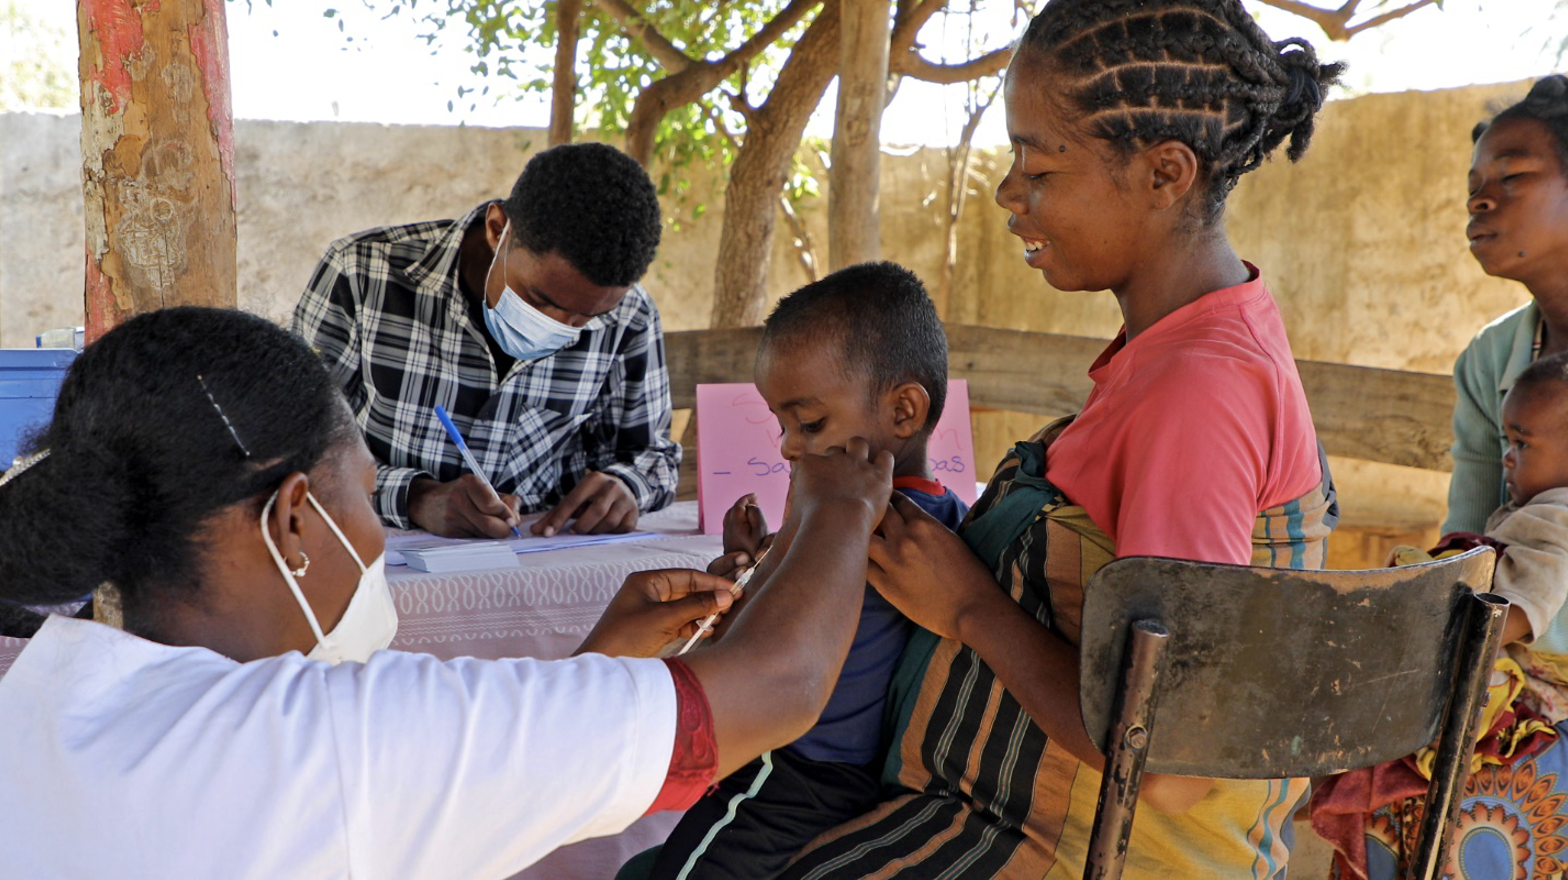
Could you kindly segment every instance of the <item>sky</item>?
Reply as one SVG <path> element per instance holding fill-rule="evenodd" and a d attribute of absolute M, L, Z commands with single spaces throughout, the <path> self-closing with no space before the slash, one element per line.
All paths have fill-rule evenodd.
<path fill-rule="evenodd" d="M 423 29 L 405 15 L 384 20 L 358 0 L 313 3 L 308 0 L 233 0 L 227 5 L 234 112 L 237 118 L 493 126 L 547 126 L 547 98 L 525 95 L 511 79 L 479 77 L 468 70 L 474 60 L 455 36 L 428 46 L 418 38 Z M 1559 0 L 1447 0 L 1442 9 L 1432 5 L 1343 43 L 1331 43 L 1307 20 L 1250 2 L 1265 30 L 1275 39 L 1303 35 L 1315 44 L 1324 60 L 1347 60 L 1351 66 L 1342 95 L 1432 89 L 1528 79 L 1568 67 L 1568 58 L 1558 60 L 1558 48 L 1568 36 L 1568 8 L 1558 10 Z M 906 81 L 883 117 L 884 145 L 941 145 L 952 142 L 964 121 L 962 89 Z M 18 50 L 14 40 L 40 42 L 70 70 L 75 67 L 75 4 L 69 0 L 5 0 L 37 25 L 0 43 L 0 54 Z M 1004 45 L 1025 23 L 1011 20 L 1012 0 L 980 0 L 988 46 Z M 983 146 L 1005 143 L 1002 114 L 998 107 L 986 115 L 975 141 Z M 813 134 L 831 136 L 831 92 L 811 125 Z M 936 53 L 946 44 L 939 15 L 920 37 Z M 458 99 L 459 86 L 481 91 L 489 87 L 490 95 Z"/>

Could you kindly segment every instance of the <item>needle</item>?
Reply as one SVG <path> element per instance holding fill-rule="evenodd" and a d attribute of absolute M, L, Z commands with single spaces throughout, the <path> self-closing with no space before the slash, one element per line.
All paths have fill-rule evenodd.
<path fill-rule="evenodd" d="M 698 641 L 702 636 L 712 628 L 720 613 L 716 611 L 704 619 L 699 626 L 698 630 L 674 656 L 679 656 L 688 652 Z M 738 597 L 740 593 L 747 585 L 763 559 L 767 555 L 765 550 L 754 564 L 741 573 L 729 591 L 732 596 Z"/>

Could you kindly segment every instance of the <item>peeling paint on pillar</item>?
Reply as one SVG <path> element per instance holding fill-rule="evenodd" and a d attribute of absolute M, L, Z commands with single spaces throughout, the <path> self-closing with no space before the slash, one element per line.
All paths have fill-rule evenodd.
<path fill-rule="evenodd" d="M 83 84 L 89 81 L 103 88 L 105 99 L 109 102 L 106 111 L 111 114 L 119 112 L 121 105 L 131 98 L 131 75 L 127 68 L 126 60 L 142 49 L 144 38 L 140 14 L 127 3 L 110 0 L 81 0 L 78 14 L 96 36 L 102 48 L 101 64 L 89 75 L 83 58 Z"/>
<path fill-rule="evenodd" d="M 223 175 L 230 185 L 231 207 L 237 211 L 237 190 L 234 185 L 234 158 L 231 95 L 228 79 L 228 58 L 226 33 L 225 0 L 204 0 L 205 24 L 188 26 L 188 37 L 193 55 L 201 72 L 201 81 L 207 103 L 207 116 L 212 136 L 218 144 Z"/>
<path fill-rule="evenodd" d="M 89 340 L 132 315 L 173 304 L 235 305 L 235 186 L 223 0 L 80 0 L 78 11 L 81 51 L 83 178 L 87 235 L 86 311 Z"/>

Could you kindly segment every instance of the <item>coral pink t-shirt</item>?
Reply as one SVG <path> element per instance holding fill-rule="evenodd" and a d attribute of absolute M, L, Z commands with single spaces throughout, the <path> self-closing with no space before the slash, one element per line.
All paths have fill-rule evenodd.
<path fill-rule="evenodd" d="M 1279 311 L 1256 269 L 1249 265 L 1253 280 L 1209 293 L 1165 317 L 1129 343 L 1123 330 L 1094 363 L 1089 374 L 1095 386 L 1079 416 L 1050 447 L 1046 475 L 1073 503 L 1083 506 L 1090 517 L 1116 544 L 1118 556 L 1149 555 L 1238 564 L 1251 562 L 1251 532 L 1258 512 L 1304 495 L 1321 481 L 1315 431 Z"/>

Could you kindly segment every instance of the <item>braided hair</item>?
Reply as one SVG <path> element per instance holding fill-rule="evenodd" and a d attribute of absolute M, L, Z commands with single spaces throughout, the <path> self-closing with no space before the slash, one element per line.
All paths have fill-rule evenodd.
<path fill-rule="evenodd" d="M 1343 64 L 1319 64 L 1313 46 L 1298 37 L 1273 43 L 1236 0 L 1051 0 L 1031 22 L 1020 41 L 1015 60 L 1040 61 L 1068 82 L 1059 100 L 1097 137 L 1109 142 L 1124 155 L 1170 139 L 1187 144 L 1198 157 L 1207 180 L 1207 220 L 1216 220 L 1239 176 L 1256 168 L 1288 137 L 1287 156 L 1298 161 L 1309 144 L 1325 88 L 1339 80 Z"/>
<path fill-rule="evenodd" d="M 1472 140 L 1477 142 L 1491 124 L 1509 119 L 1533 119 L 1544 125 L 1553 137 L 1562 172 L 1568 177 L 1568 75 L 1550 75 L 1535 82 L 1526 97 L 1498 114 L 1489 122 L 1478 123 L 1472 132 Z"/>
<path fill-rule="evenodd" d="M 58 605 L 79 599 L 107 580 L 119 590 L 127 627 L 147 635 L 155 633 L 160 609 L 172 601 L 198 602 L 206 568 L 205 526 L 229 506 L 248 502 L 258 515 L 266 497 L 290 473 L 311 471 L 330 451 L 357 440 L 358 428 L 321 361 L 302 340 L 266 320 L 237 311 L 187 306 L 141 314 L 110 331 L 76 358 L 63 383 L 49 424 L 25 445 L 37 461 L 0 486 L 0 627 L 19 616 L 16 607 Z"/>

